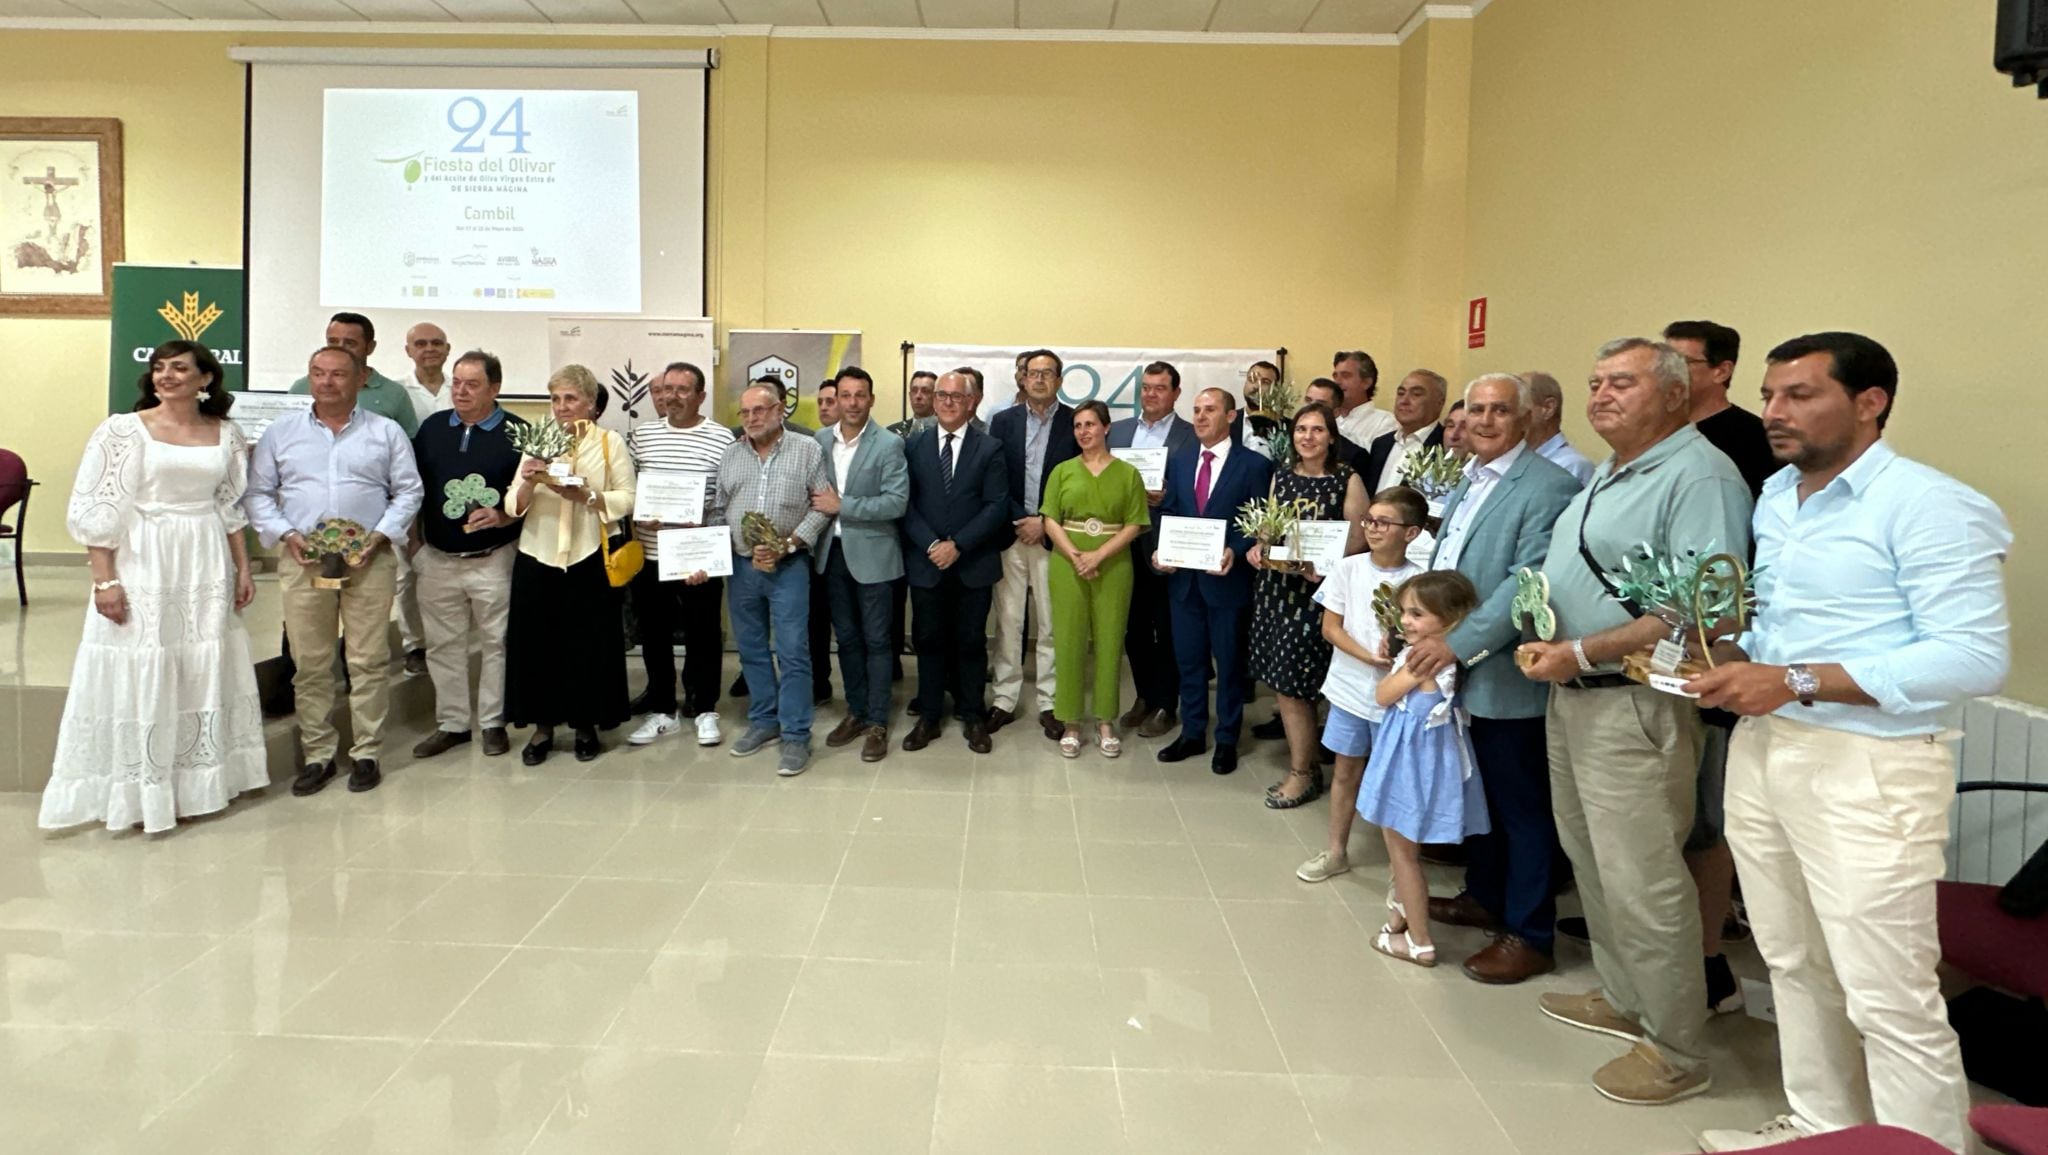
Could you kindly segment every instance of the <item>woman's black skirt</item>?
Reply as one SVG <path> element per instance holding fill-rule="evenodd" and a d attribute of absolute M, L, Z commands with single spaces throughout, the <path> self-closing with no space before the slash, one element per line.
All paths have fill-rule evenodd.
<path fill-rule="evenodd" d="M 595 553 L 561 571 L 522 553 L 516 557 L 511 586 L 506 661 L 506 718 L 511 726 L 558 725 L 611 729 L 628 719 L 628 694 L 620 593 L 609 585 L 601 553 Z"/>

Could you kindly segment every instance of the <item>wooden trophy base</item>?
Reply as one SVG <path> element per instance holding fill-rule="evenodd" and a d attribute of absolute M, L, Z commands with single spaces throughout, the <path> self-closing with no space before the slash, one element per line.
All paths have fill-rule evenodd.
<path fill-rule="evenodd" d="M 1673 672 L 1668 674 L 1658 672 L 1652 665 L 1653 649 L 1644 649 L 1625 656 L 1622 663 L 1622 673 L 1631 679 L 1657 690 L 1677 696 L 1690 698 L 1698 696 L 1684 692 L 1682 688 L 1685 683 L 1708 672 L 1711 667 L 1705 662 L 1690 658 L 1681 660 Z"/>

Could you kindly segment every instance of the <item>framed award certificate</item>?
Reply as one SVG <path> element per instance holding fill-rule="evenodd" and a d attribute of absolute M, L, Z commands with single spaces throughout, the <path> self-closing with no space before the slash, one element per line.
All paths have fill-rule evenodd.
<path fill-rule="evenodd" d="M 1162 447 L 1144 448 L 1114 448 L 1110 450 L 1113 457 L 1128 462 L 1138 470 L 1144 487 L 1148 492 L 1162 489 L 1169 449 Z"/>
<path fill-rule="evenodd" d="M 730 577 L 733 572 L 734 555 L 730 529 L 724 526 L 699 528 L 662 529 L 656 532 L 658 581 L 681 581 L 700 570 L 712 577 Z"/>
<path fill-rule="evenodd" d="M 1304 521 L 1298 523 L 1299 554 L 1285 545 L 1274 544 L 1265 555 L 1275 561 L 1293 561 L 1311 564 L 1321 576 L 1333 574 L 1344 556 L 1349 539 L 1350 523 L 1342 520 L 1326 521 Z"/>
<path fill-rule="evenodd" d="M 637 475 L 633 518 L 637 521 L 651 521 L 677 525 L 698 525 L 703 522 L 706 485 L 709 475 L 699 472 L 649 470 Z"/>
<path fill-rule="evenodd" d="M 1160 531 L 1153 558 L 1161 565 L 1207 572 L 1220 568 L 1226 547 L 1227 521 L 1219 518 L 1166 516 L 1159 519 Z"/>

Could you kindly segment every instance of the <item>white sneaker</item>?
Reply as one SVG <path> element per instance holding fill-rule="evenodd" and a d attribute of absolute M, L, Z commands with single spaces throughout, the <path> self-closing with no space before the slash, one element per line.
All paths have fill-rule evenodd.
<path fill-rule="evenodd" d="M 1780 1115 L 1755 1131 L 1713 1130 L 1702 1132 L 1699 1144 L 1703 1152 L 1732 1152 L 1766 1148 L 1809 1137 L 1811 1133 L 1788 1115 Z"/>
<path fill-rule="evenodd" d="M 648 715 L 645 720 L 627 739 L 629 745 L 642 746 L 651 744 L 666 735 L 678 729 L 678 720 L 674 714 L 654 713 Z"/>
<path fill-rule="evenodd" d="M 722 741 L 722 733 L 719 722 L 719 715 L 714 712 L 704 712 L 696 716 L 695 721 L 698 742 L 700 746 L 711 747 L 719 745 Z"/>

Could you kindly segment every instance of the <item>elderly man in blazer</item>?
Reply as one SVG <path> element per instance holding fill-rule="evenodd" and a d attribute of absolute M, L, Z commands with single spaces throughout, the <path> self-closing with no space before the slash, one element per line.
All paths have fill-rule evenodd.
<path fill-rule="evenodd" d="M 1134 580 L 1125 644 L 1137 696 L 1120 723 L 1144 737 L 1159 737 L 1173 728 L 1177 720 L 1178 674 L 1174 653 L 1166 578 L 1149 565 L 1157 539 L 1157 521 L 1164 492 L 1159 490 L 1147 492 L 1153 524 L 1133 542 Z M 1111 423 L 1107 444 L 1111 449 L 1164 448 L 1170 456 L 1195 441 L 1193 426 L 1174 412 L 1182 390 L 1178 368 L 1164 361 L 1154 361 L 1141 371 L 1140 414 Z"/>
<path fill-rule="evenodd" d="M 813 508 L 834 518 L 815 548 L 815 566 L 826 581 L 847 703 L 847 717 L 826 737 L 828 747 L 839 747 L 863 736 L 862 760 L 875 763 L 887 755 L 891 688 L 893 610 L 890 584 L 905 574 L 897 522 L 904 514 L 910 491 L 902 439 L 870 419 L 874 385 L 868 373 L 850 365 L 837 376 L 839 422 L 815 434 L 824 454 L 829 488 L 812 496 Z"/>
<path fill-rule="evenodd" d="M 1003 576 L 997 587 L 993 701 L 988 728 L 992 733 L 1022 714 L 1022 657 L 1027 608 L 1036 631 L 1036 700 L 1038 721 L 1046 738 L 1057 742 L 1065 730 L 1053 717 L 1054 685 L 1054 642 L 1048 573 L 1050 542 L 1045 538 L 1038 510 L 1045 479 L 1058 464 L 1080 454 L 1072 431 L 1073 409 L 1057 400 L 1064 366 L 1057 354 L 1043 348 L 1019 355 L 1019 368 L 1023 402 L 999 412 L 990 420 L 989 432 L 1003 448 L 1008 475 L 1008 494 L 1016 541 L 1003 555 Z"/>
<path fill-rule="evenodd" d="M 1396 390 L 1394 410 L 1395 429 L 1376 438 L 1367 448 L 1367 464 L 1363 479 L 1371 494 L 1398 483 L 1409 454 L 1442 446 L 1444 433 L 1441 419 L 1447 400 L 1447 382 L 1443 376 L 1429 369 L 1416 369 L 1403 378 Z"/>
<path fill-rule="evenodd" d="M 1003 575 L 1003 552 L 1014 539 L 1008 488 L 1010 471 L 1002 445 L 973 424 L 974 392 L 964 373 L 957 371 L 941 376 L 934 391 L 936 424 L 916 433 L 907 450 L 911 498 L 902 524 L 906 569 L 913 602 L 914 647 L 917 655 L 919 719 L 902 742 L 906 752 L 922 749 L 943 732 L 945 697 L 950 693 L 972 752 L 989 753 L 991 742 L 984 698 L 987 670 L 986 627 L 994 588 Z"/>
<path fill-rule="evenodd" d="M 1523 378 L 1489 373 L 1466 387 L 1467 439 L 1474 450 L 1465 477 L 1448 498 L 1431 568 L 1462 572 L 1482 594 L 1481 606 L 1444 637 L 1416 643 L 1408 660 L 1420 673 L 1431 674 L 1454 662 L 1469 666 L 1462 696 L 1471 716 L 1470 735 L 1494 831 L 1473 841 L 1464 892 L 1454 898 L 1431 899 L 1431 918 L 1439 921 L 1496 930 L 1494 939 L 1463 963 L 1469 977 L 1486 983 L 1515 983 L 1552 970 L 1555 913 L 1553 868 L 1558 856 L 1558 837 L 1550 799 L 1545 723 L 1548 688 L 1521 675 L 1513 655 L 1522 634 L 1510 619 L 1519 569 L 1540 569 L 1550 546 L 1553 524 L 1580 486 L 1575 477 L 1526 446 L 1532 395 Z"/>
<path fill-rule="evenodd" d="M 1251 611 L 1254 570 L 1243 558 L 1253 542 L 1234 525 L 1237 511 L 1246 500 L 1266 496 L 1272 476 L 1272 462 L 1231 439 L 1236 400 L 1223 389 L 1204 389 L 1194 401 L 1194 441 L 1169 459 L 1159 515 L 1215 519 L 1227 523 L 1222 565 L 1206 574 L 1151 563 L 1152 569 L 1167 574 L 1175 650 L 1180 676 L 1181 737 L 1157 753 L 1160 762 L 1178 762 L 1207 750 L 1209 670 L 1213 659 L 1216 678 L 1216 746 L 1211 771 L 1224 775 L 1235 771 L 1245 695 L 1244 624 Z"/>

